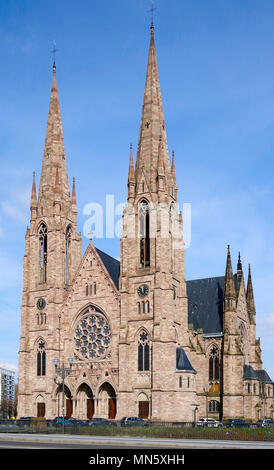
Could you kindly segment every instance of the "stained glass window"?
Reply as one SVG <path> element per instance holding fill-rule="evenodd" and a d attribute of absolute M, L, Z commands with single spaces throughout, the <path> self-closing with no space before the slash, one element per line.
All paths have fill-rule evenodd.
<path fill-rule="evenodd" d="M 142 331 L 139 338 L 138 347 L 138 370 L 141 371 L 148 371 L 150 368 L 150 364 L 149 355 L 150 357 L 149 341 L 148 334 L 144 331 Z"/>
<path fill-rule="evenodd" d="M 106 317 L 98 308 L 90 307 L 83 315 L 76 325 L 74 337 L 75 350 L 76 356 L 80 359 L 103 359 L 110 358 L 111 356 L 110 344 L 111 334 L 109 323 Z"/>
<path fill-rule="evenodd" d="M 46 374 L 46 359 L 45 346 L 45 342 L 42 340 L 40 340 L 38 344 L 37 357 L 37 376 L 45 376 Z"/>
<path fill-rule="evenodd" d="M 209 358 L 209 380 L 219 380 L 219 352 L 216 346 L 213 346 L 210 351 Z"/>

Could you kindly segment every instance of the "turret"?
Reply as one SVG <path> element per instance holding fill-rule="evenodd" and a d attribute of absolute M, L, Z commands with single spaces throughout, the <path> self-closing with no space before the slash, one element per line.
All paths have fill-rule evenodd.
<path fill-rule="evenodd" d="M 32 191 L 31 194 L 31 208 L 30 206 L 31 212 L 31 222 L 35 221 L 37 217 L 38 213 L 38 206 L 36 192 L 35 173 L 34 171 L 33 173 Z"/>
<path fill-rule="evenodd" d="M 128 201 L 132 203 L 135 196 L 135 180 L 134 165 L 133 161 L 132 144 L 130 144 L 130 157 L 128 175 Z"/>
<path fill-rule="evenodd" d="M 251 324 L 255 324 L 256 320 L 256 313 L 254 297 L 252 281 L 250 264 L 249 263 L 248 281 L 247 286 L 247 290 L 246 295 L 247 305 L 250 322 Z"/>
<path fill-rule="evenodd" d="M 230 250 L 230 246 L 228 245 L 227 257 L 226 270 L 225 278 L 224 293 L 224 312 L 226 312 L 235 311 L 236 307 L 236 293 L 233 273 L 231 259 Z"/>

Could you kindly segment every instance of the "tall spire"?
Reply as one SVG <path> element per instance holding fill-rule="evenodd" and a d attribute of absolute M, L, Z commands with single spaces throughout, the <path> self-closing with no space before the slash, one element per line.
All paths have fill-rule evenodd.
<path fill-rule="evenodd" d="M 150 29 L 151 29 L 150 42 L 144 94 L 138 145 L 135 174 L 138 181 L 142 167 L 146 175 L 146 179 L 150 187 L 150 192 L 156 192 L 157 167 L 158 163 L 159 140 L 161 135 L 163 150 L 163 163 L 165 175 L 168 179 L 168 186 L 170 185 L 171 175 L 170 165 L 163 109 L 158 70 L 155 45 L 154 36 L 154 27 L 152 23 Z"/>
<path fill-rule="evenodd" d="M 60 182 L 60 194 L 61 200 L 65 205 L 69 203 L 69 188 L 65 153 L 62 124 L 56 76 L 56 67 L 54 62 L 53 67 L 53 72 L 51 92 L 47 125 L 45 142 L 41 175 L 38 200 L 40 201 L 44 192 L 45 197 L 50 201 L 54 199 L 57 168 L 59 168 L 58 175 Z"/>
<path fill-rule="evenodd" d="M 32 185 L 31 202 L 31 206 L 36 205 L 37 201 L 36 190 L 35 173 L 35 171 L 33 171 L 33 181 Z"/>
<path fill-rule="evenodd" d="M 255 321 L 255 317 L 256 313 L 254 297 L 252 281 L 251 275 L 251 271 L 250 264 L 249 265 L 248 279 L 246 296 L 247 302 L 247 306 L 250 319 L 250 320 L 253 324 Z"/>
<path fill-rule="evenodd" d="M 175 154 L 173 149 L 172 154 L 172 160 L 171 171 L 173 179 L 175 186 L 176 188 L 176 178 L 175 163 Z"/>
<path fill-rule="evenodd" d="M 238 255 L 237 272 L 237 297 L 238 297 L 240 290 L 241 280 L 242 282 L 243 276 L 243 272 L 241 258 L 240 251 Z"/>
<path fill-rule="evenodd" d="M 133 159 L 132 144 L 130 144 L 130 158 L 129 162 L 128 179 L 128 201 L 132 202 L 134 198 L 135 194 L 136 183 L 135 182 L 135 176 Z"/>
<path fill-rule="evenodd" d="M 128 179 L 128 183 L 131 182 L 135 183 L 134 165 L 133 160 L 132 144 L 130 144 L 130 159 L 129 164 Z"/>
<path fill-rule="evenodd" d="M 227 257 L 226 270 L 225 276 L 224 295 L 224 310 L 227 311 L 235 310 L 236 302 L 236 294 L 234 280 L 233 272 L 232 267 L 230 251 L 230 246 L 228 245 Z"/>
<path fill-rule="evenodd" d="M 31 221 L 34 221 L 36 218 L 38 214 L 38 208 L 36 192 L 35 173 L 35 171 L 33 171 L 33 178 L 31 196 L 31 202 L 30 206 L 31 214 Z"/>
<path fill-rule="evenodd" d="M 72 196 L 72 205 L 76 206 L 76 196 L 75 181 L 75 177 L 73 177 L 73 181 Z"/>

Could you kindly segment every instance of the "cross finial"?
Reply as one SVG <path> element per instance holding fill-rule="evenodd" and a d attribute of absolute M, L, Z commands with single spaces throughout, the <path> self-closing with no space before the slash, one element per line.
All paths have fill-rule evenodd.
<path fill-rule="evenodd" d="M 151 0 L 151 9 L 149 11 L 151 14 L 151 26 L 153 26 L 154 22 L 153 24 L 154 16 L 154 12 L 156 9 L 154 5 L 154 0 Z"/>
<path fill-rule="evenodd" d="M 57 48 L 56 50 L 56 42 L 54 39 L 53 44 L 53 48 L 51 52 L 52 52 L 53 58 L 53 65 L 55 68 L 56 53 L 58 50 Z"/>
<path fill-rule="evenodd" d="M 88 235 L 89 240 L 92 241 L 93 236 L 93 232 L 94 231 L 90 230 L 87 235 Z"/>

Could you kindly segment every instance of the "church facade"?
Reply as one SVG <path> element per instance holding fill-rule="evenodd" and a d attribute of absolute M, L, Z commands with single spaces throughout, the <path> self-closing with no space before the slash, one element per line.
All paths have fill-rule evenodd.
<path fill-rule="evenodd" d="M 82 419 L 97 417 L 120 419 L 124 416 L 137 416 L 156 421 L 195 421 L 206 416 L 224 420 L 235 417 L 255 421 L 266 417 L 273 418 L 273 383 L 262 365 L 260 343 L 256 336 L 256 314 L 250 267 L 246 287 L 240 257 L 234 274 L 229 246 L 224 276 L 189 281 L 185 279 L 184 243 L 182 238 L 183 220 L 177 204 L 177 187 L 174 152 L 170 162 L 154 40 L 154 28 L 152 24 L 138 146 L 135 166 L 131 145 L 128 176 L 128 203 L 124 210 L 120 254 L 120 262 L 97 248 L 91 239 L 83 256 L 80 234 L 77 230 L 77 210 L 75 180 L 70 194 L 56 76 L 56 68 L 54 63 L 49 111 L 38 195 L 34 173 L 31 196 L 30 224 L 26 231 L 19 359 L 18 416 L 39 416 L 51 419 L 62 414 Z"/>

